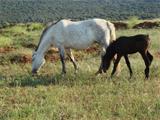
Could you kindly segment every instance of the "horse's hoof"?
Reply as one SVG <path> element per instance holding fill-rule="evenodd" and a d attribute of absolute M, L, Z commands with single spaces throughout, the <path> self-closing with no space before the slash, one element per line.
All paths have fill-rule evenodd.
<path fill-rule="evenodd" d="M 132 76 L 130 76 L 129 79 L 130 81 L 132 78 Z"/>
<path fill-rule="evenodd" d="M 38 76 L 38 74 L 33 74 L 30 76 L 34 77 Z"/>
<path fill-rule="evenodd" d="M 107 78 L 108 81 L 112 81 L 112 77 L 111 76 Z"/>
<path fill-rule="evenodd" d="M 78 70 L 75 70 L 74 74 L 77 74 L 78 72 Z"/>
<path fill-rule="evenodd" d="M 34 73 L 32 73 L 31 76 L 33 77 L 38 76 L 38 72 Z"/>
<path fill-rule="evenodd" d="M 109 77 L 110 81 L 113 77 L 113 75 L 112 75 Z"/>
<path fill-rule="evenodd" d="M 63 78 L 66 74 L 66 72 L 62 72 L 61 75 Z"/>

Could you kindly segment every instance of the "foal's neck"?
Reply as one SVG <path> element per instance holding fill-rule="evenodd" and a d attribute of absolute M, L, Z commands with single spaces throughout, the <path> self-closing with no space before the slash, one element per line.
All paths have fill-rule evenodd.
<path fill-rule="evenodd" d="M 106 52 L 108 52 L 108 57 L 111 61 L 113 59 L 116 53 L 115 46 L 115 44 L 112 44 L 111 42 L 111 44 L 108 48 Z"/>

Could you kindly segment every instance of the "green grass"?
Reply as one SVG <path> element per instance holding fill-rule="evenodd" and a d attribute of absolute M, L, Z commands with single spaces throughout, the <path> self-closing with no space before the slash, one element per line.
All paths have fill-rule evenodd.
<path fill-rule="evenodd" d="M 3 47 L 12 45 L 13 41 L 8 37 L 2 36 L 0 36 L 0 46 L 2 46 Z"/>
<path fill-rule="evenodd" d="M 152 42 L 150 49 L 151 52 L 154 56 L 154 60 L 151 66 L 150 73 L 150 79 L 146 81 L 144 78 L 144 64 L 140 55 L 136 54 L 130 56 L 131 65 L 133 70 L 133 77 L 129 80 L 129 72 L 123 58 L 121 61 L 121 74 L 118 76 L 114 76 L 113 79 L 109 79 L 113 64 L 107 73 L 96 77 L 94 74 L 98 68 L 100 61 L 100 57 L 90 54 L 88 57 L 86 53 L 74 51 L 75 54 L 83 54 L 83 60 L 78 59 L 79 71 L 75 76 L 73 65 L 67 61 L 67 72 L 66 76 L 60 76 L 61 69 L 61 65 L 60 61 L 54 62 L 47 62 L 42 68 L 38 76 L 31 76 L 31 64 L 11 64 L 8 60 L 8 58 L 17 54 L 25 53 L 31 55 L 33 48 L 26 48 L 21 44 L 26 44 L 28 39 L 32 43 L 37 44 L 41 30 L 37 28 L 35 31 L 27 31 L 25 26 L 21 26 L 22 31 L 15 28 L 7 28 L 3 30 L 2 35 L 9 37 L 15 43 L 23 43 L 16 46 L 16 50 L 5 54 L 0 54 L 0 56 L 4 58 L 5 62 L 0 65 L 0 120 L 49 120 L 70 119 L 77 120 L 81 119 L 88 120 L 120 120 L 118 119 L 127 120 L 156 120 L 160 119 L 160 70 L 160 59 L 156 55 L 159 49 L 160 44 L 159 33 L 160 35 L 159 29 L 143 30 L 121 30 L 117 31 L 117 36 L 126 35 L 133 35 L 141 33 L 147 33 L 151 36 Z M 16 37 L 15 33 L 19 33 Z"/>

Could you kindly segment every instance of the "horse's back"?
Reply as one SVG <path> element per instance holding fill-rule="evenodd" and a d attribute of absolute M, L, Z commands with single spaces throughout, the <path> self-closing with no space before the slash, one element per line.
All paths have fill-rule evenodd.
<path fill-rule="evenodd" d="M 81 48 L 83 49 L 87 47 L 94 42 L 100 41 L 101 39 L 105 39 L 105 32 L 107 31 L 106 20 L 100 19 L 88 19 L 90 20 L 78 21 L 62 20 L 58 23 L 60 28 L 59 31 L 60 33 L 61 31 L 62 41 L 64 41 L 65 46 L 69 47 L 69 46 L 77 48 Z"/>

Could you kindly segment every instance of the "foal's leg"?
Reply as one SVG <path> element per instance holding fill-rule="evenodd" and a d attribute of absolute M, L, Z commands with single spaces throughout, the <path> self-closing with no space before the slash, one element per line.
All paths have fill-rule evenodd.
<path fill-rule="evenodd" d="M 124 55 L 125 60 L 128 68 L 130 72 L 130 79 L 132 76 L 132 71 L 129 59 L 128 60 L 128 55 Z"/>
<path fill-rule="evenodd" d="M 117 58 L 114 63 L 114 66 L 111 74 L 111 78 L 113 76 L 116 70 L 120 60 L 122 56 L 122 55 L 117 54 Z"/>
<path fill-rule="evenodd" d="M 147 55 L 150 61 L 150 65 L 152 63 L 153 59 L 153 57 L 149 51 L 147 51 Z"/>
<path fill-rule="evenodd" d="M 73 64 L 75 71 L 76 73 L 78 69 L 78 68 L 76 64 L 76 62 L 73 55 L 71 51 L 71 49 L 66 49 L 66 53 L 68 56 L 70 60 Z"/>
<path fill-rule="evenodd" d="M 62 65 L 62 74 L 66 74 L 66 70 L 65 61 L 65 51 L 63 47 L 59 47 L 61 48 L 57 48 L 59 49 L 60 57 Z"/>
<path fill-rule="evenodd" d="M 148 80 L 149 75 L 149 71 L 150 61 L 147 55 L 147 52 L 142 52 L 141 55 L 144 61 L 146 66 L 145 71 L 145 75 Z"/>
<path fill-rule="evenodd" d="M 121 73 L 120 62 L 117 66 L 116 71 L 116 75 L 119 76 L 120 71 Z M 117 54 L 116 54 L 113 59 L 113 65 L 114 63 L 115 62 L 117 58 Z"/>

